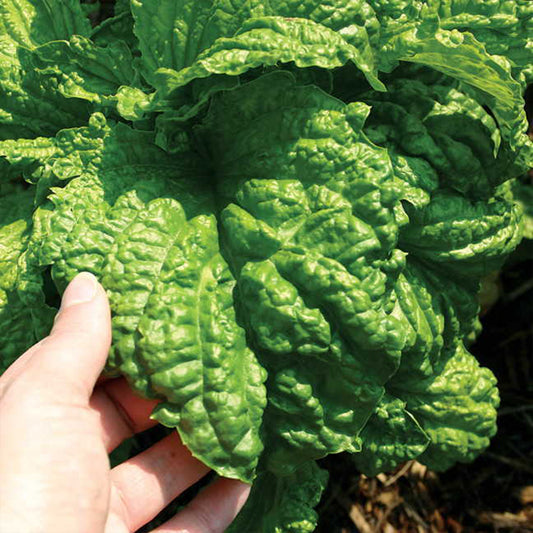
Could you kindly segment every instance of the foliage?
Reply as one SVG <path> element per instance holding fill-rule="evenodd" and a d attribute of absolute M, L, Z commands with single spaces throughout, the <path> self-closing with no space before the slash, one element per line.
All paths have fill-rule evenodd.
<path fill-rule="evenodd" d="M 135 0 L 117 2 L 114 13 L 95 27 L 99 6 L 87 10 L 76 0 L 0 0 L 0 351 L 4 368 L 48 330 L 54 311 L 52 303 L 78 271 L 91 271 L 100 278 L 111 299 L 114 341 L 106 371 L 125 376 L 140 395 L 161 400 L 152 417 L 177 430 L 193 454 L 222 475 L 257 483 L 235 527 L 267 532 L 312 532 L 316 518 L 313 509 L 327 480 L 313 461 L 331 454 L 350 451 L 359 470 L 372 475 L 414 458 L 439 470 L 478 456 L 494 433 L 498 396 L 494 376 L 469 353 L 464 343 L 477 329 L 479 279 L 502 264 L 521 238 L 521 209 L 514 204 L 509 183 L 532 164 L 521 93 L 531 76 L 531 4 L 526 0 L 463 1 L 379 0 L 278 1 L 242 0 Z"/>

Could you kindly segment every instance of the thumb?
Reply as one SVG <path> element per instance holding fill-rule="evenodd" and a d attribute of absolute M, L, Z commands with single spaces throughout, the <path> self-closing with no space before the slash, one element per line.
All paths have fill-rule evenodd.
<path fill-rule="evenodd" d="M 46 380 L 49 388 L 56 384 L 61 395 L 71 392 L 69 400 L 77 399 L 88 402 L 97 379 L 103 368 L 109 351 L 111 340 L 111 322 L 109 305 L 105 291 L 93 275 L 85 272 L 75 277 L 65 291 L 60 309 L 49 337 L 39 344 L 28 363 L 26 372 Z"/>

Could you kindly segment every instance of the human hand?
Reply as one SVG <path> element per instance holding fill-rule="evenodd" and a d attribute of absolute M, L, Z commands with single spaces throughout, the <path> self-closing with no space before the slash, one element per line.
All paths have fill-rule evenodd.
<path fill-rule="evenodd" d="M 148 522 L 173 499 L 208 473 L 209 469 L 190 454 L 175 432 L 145 451 L 110 470 L 108 453 L 133 434 L 145 430 L 156 423 L 148 418 L 156 402 L 137 398 L 123 378 L 96 383 L 106 360 L 111 340 L 110 313 L 105 292 L 93 276 L 83 273 L 71 283 L 64 294 L 62 306 L 50 335 L 29 350 L 12 365 L 0 379 L 0 533 L 131 533 Z M 218 479 L 203 491 L 183 510 L 163 525 L 155 529 L 153 533 L 221 533 L 234 518 L 248 496 L 249 486 L 235 480 Z"/>

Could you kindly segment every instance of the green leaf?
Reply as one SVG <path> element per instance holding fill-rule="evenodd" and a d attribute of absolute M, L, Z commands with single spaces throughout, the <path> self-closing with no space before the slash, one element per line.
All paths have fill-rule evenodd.
<path fill-rule="evenodd" d="M 0 35 L 0 139 L 15 139 L 19 137 L 33 137 L 41 135 L 53 135 L 63 128 L 86 124 L 89 116 L 89 109 L 83 101 L 66 99 L 60 94 L 55 79 L 36 71 L 32 58 L 32 53 L 25 49 L 19 49 L 4 35 Z"/>
<path fill-rule="evenodd" d="M 23 168 L 28 181 L 46 180 L 53 176 L 61 180 L 69 179 L 78 176 L 87 168 L 95 168 L 100 160 L 103 146 L 102 140 L 108 131 L 105 119 L 102 114 L 95 114 L 90 118 L 88 126 L 62 130 L 54 137 L 40 137 L 27 139 L 7 140 L 0 142 L 0 156 L 5 158 L 14 168 Z M 124 131 L 119 128 L 119 132 Z"/>
<path fill-rule="evenodd" d="M 449 31 L 439 30 L 428 36 L 428 30 L 423 26 L 416 30 L 401 35 L 391 43 L 392 54 L 397 59 L 431 67 L 471 87 L 476 95 L 478 102 L 490 107 L 497 120 L 503 136 L 509 143 L 510 147 L 517 152 L 520 161 L 527 165 L 531 165 L 533 150 L 526 135 L 527 123 L 523 109 L 522 86 L 512 78 L 509 63 L 487 53 L 484 46 L 469 33 L 462 33 L 456 30 Z"/>
<path fill-rule="evenodd" d="M 313 462 L 308 462 L 291 475 L 283 477 L 277 477 L 269 473 L 261 474 L 255 482 L 247 502 L 235 520 L 229 528 L 226 533 L 312 533 L 316 527 L 318 516 L 313 507 L 317 505 L 327 483 L 328 475 L 326 471 L 321 469 Z"/>
<path fill-rule="evenodd" d="M 164 0 L 156 3 L 145 0 L 133 0 L 132 5 L 135 21 L 135 31 L 139 39 L 145 76 L 151 80 L 154 73 L 159 67 L 179 71 L 194 64 L 217 39 L 231 38 L 247 30 L 249 19 L 260 17 L 282 17 L 288 22 L 298 19 L 314 22 L 337 33 L 338 37 L 334 39 L 332 44 L 337 42 L 341 37 L 363 56 L 365 65 L 369 65 L 369 71 L 373 71 L 373 53 L 368 42 L 378 30 L 377 22 L 370 7 L 364 0 L 334 0 L 325 5 L 317 0 L 276 2 L 265 3 L 258 0 L 247 1 L 239 0 L 229 3 L 222 0 L 208 1 L 184 1 Z"/>
<path fill-rule="evenodd" d="M 361 452 L 354 454 L 353 459 L 356 466 L 362 473 L 368 476 L 373 476 L 381 472 L 391 471 L 402 463 L 416 458 L 424 452 L 428 445 L 429 439 L 416 420 L 405 408 L 405 403 L 387 394 L 380 402 L 361 434 L 363 444 Z"/>
<path fill-rule="evenodd" d="M 518 179 L 512 182 L 512 189 L 514 201 L 520 206 L 524 215 L 523 218 L 524 233 L 523 235 L 525 239 L 533 239 L 533 184 L 526 174 L 522 179 Z"/>
<path fill-rule="evenodd" d="M 288 19 L 280 17 L 264 17 L 246 21 L 235 36 L 231 38 L 220 38 L 208 49 L 198 56 L 192 65 L 179 71 L 168 69 L 159 69 L 154 83 L 162 92 L 161 98 L 168 97 L 174 91 L 195 79 L 207 77 L 214 74 L 222 74 L 235 76 L 257 67 L 293 62 L 300 68 L 315 66 L 331 69 L 352 62 L 364 73 L 371 86 L 378 90 L 384 89 L 382 83 L 376 78 L 355 47 L 347 43 L 340 35 L 325 27 L 305 19 Z"/>
<path fill-rule="evenodd" d="M 439 3 L 439 15 L 441 28 L 449 30 L 455 29 L 472 33 L 476 39 L 484 44 L 491 55 L 501 55 L 507 57 L 513 65 L 513 72 L 517 80 L 523 80 L 525 84 L 533 79 L 533 4 L 528 0 L 519 0 L 511 2 L 504 0 L 498 0 L 490 2 L 481 2 L 477 0 L 470 0 L 465 2 L 460 0 L 444 0 Z"/>
<path fill-rule="evenodd" d="M 55 40 L 67 40 L 73 35 L 89 36 L 90 32 L 90 24 L 84 13 L 78 0 L 0 0 L 0 18 L 3 24 L 4 30 L 10 38 L 19 45 L 30 48 Z"/>
<path fill-rule="evenodd" d="M 452 192 L 440 191 L 435 194 L 426 208 L 419 211 L 408 209 L 411 222 L 409 226 L 403 229 L 400 238 L 400 247 L 422 259 L 430 261 L 444 270 L 447 276 L 454 275 L 458 277 L 472 277 L 479 279 L 489 273 L 500 268 L 506 258 L 516 247 L 522 238 L 521 225 L 521 212 L 511 201 L 499 195 L 495 196 L 488 201 L 473 202 L 459 194 Z"/>
<path fill-rule="evenodd" d="M 116 94 L 121 86 L 128 86 L 135 85 L 137 75 L 132 65 L 133 58 L 128 46 L 119 40 L 101 48 L 85 37 L 75 36 L 68 41 L 55 41 L 38 47 L 35 51 L 35 65 L 42 74 L 57 80 L 57 86 L 60 93 L 67 98 L 77 98 L 88 101 L 103 107 L 116 105 Z"/>
<path fill-rule="evenodd" d="M 114 342 L 108 365 L 109 372 L 124 374 L 138 393 L 163 400 L 152 415 L 166 425 L 177 428 L 183 441 L 194 455 L 223 475 L 251 482 L 262 447 L 259 430 L 265 405 L 264 372 L 246 345 L 244 331 L 236 324 L 232 293 L 235 282 L 219 251 L 216 221 L 213 216 L 211 194 L 200 167 L 186 157 L 170 158 L 154 146 L 150 134 L 122 128 L 104 128 L 90 159 L 79 159 L 75 178 L 68 155 L 81 153 L 75 146 L 73 151 L 54 154 L 54 171 L 64 178 L 73 178 L 64 188 L 54 188 L 49 202 L 39 211 L 32 243 L 38 267 L 52 266 L 52 277 L 61 291 L 79 271 L 90 271 L 100 278 L 110 297 Z"/>
<path fill-rule="evenodd" d="M 384 90 L 383 84 L 377 79 L 374 52 L 370 44 L 378 31 L 377 22 L 370 7 L 364 0 L 334 0 L 327 6 L 313 0 L 303 3 L 294 1 L 263 3 L 257 0 L 231 2 L 192 2 L 188 0 L 178 3 L 171 1 L 154 3 L 139 0 L 133 4 L 136 15 L 136 31 L 141 42 L 143 74 L 158 90 L 158 97 L 151 108 L 168 111 L 158 121 L 161 136 L 160 143 L 166 149 L 172 149 L 172 125 L 194 117 L 206 105 L 213 94 L 241 84 L 236 75 L 258 67 L 267 67 L 282 62 L 292 62 L 301 67 L 319 66 L 329 68 L 352 61 L 372 86 L 379 90 Z"/>
<path fill-rule="evenodd" d="M 30 306 L 18 292 L 28 275 L 26 271 L 26 257 L 33 210 L 34 190 L 8 184 L 0 185 L 0 325 L 1 329 L 0 340 L 0 374 L 33 344 L 47 334 L 51 326 L 52 312 L 44 303 L 44 298 L 39 299 Z M 40 279 L 34 279 L 34 283 L 39 283 Z"/>
<path fill-rule="evenodd" d="M 237 522 L 238 531 L 312 531 L 317 523 L 314 506 L 326 481 L 312 460 L 343 451 L 353 453 L 360 468 L 371 475 L 416 457 L 437 468 L 472 459 L 484 449 L 494 431 L 496 396 L 493 377 L 463 347 L 477 327 L 479 281 L 486 271 L 498 267 L 520 239 L 520 210 L 512 205 L 509 180 L 525 172 L 529 159 L 521 92 L 528 73 L 530 8 L 522 1 L 327 0 L 118 1 L 113 16 L 92 31 L 79 2 L 0 0 L 0 348 L 9 362 L 48 331 L 53 310 L 48 307 L 80 270 L 96 274 L 110 295 L 114 339 L 106 371 L 113 376 L 124 375 L 139 394 L 160 400 L 153 418 L 178 431 L 193 454 L 222 475 L 256 482 L 249 502 Z M 379 69 L 389 90 L 376 78 Z"/>
<path fill-rule="evenodd" d="M 218 167 L 217 186 L 224 251 L 237 278 L 237 303 L 261 362 L 269 373 L 269 415 L 265 424 L 277 440 L 267 466 L 276 472 L 326 454 L 360 450 L 359 434 L 384 391 L 383 384 L 396 371 L 404 339 L 388 307 L 392 293 L 385 272 L 392 276 L 403 264 L 403 255 L 393 252 L 398 230 L 392 206 L 396 200 L 391 165 L 384 151 L 369 143 L 361 131 L 369 109 L 359 103 L 347 106 L 314 87 L 298 87 L 289 73 L 275 73 L 213 98 L 208 118 L 198 133 Z"/>
<path fill-rule="evenodd" d="M 194 2 L 187 0 L 179 2 L 172 0 L 164 0 L 156 2 L 148 0 L 132 0 L 131 5 L 135 21 L 134 31 L 138 38 L 140 50 L 142 54 L 143 72 L 147 80 L 152 80 L 155 72 L 158 68 L 168 68 L 178 71 L 192 64 L 199 53 L 212 43 L 217 37 L 234 33 L 216 25 L 214 30 L 210 30 L 208 24 L 216 8 L 213 4 L 222 3 L 203 0 Z M 237 22 L 226 16 L 228 25 L 235 26 Z"/>
<path fill-rule="evenodd" d="M 129 0 L 128 1 L 128 10 L 117 12 L 117 3 L 115 9 L 116 16 L 108 18 L 103 21 L 91 31 L 91 40 L 100 46 L 104 46 L 121 41 L 127 44 L 132 52 L 138 52 L 138 41 L 133 31 L 134 20 L 129 7 Z"/>
<path fill-rule="evenodd" d="M 450 467 L 456 462 L 467 462 L 472 460 L 489 445 L 489 441 L 496 431 L 496 410 L 499 405 L 499 397 L 494 376 L 488 369 L 480 367 L 475 358 L 460 344 L 455 352 L 445 362 L 439 372 L 425 380 L 409 381 L 408 387 L 400 389 L 401 383 L 397 384 L 393 394 L 406 402 L 408 411 L 413 414 L 429 437 L 431 442 L 426 450 L 418 460 L 435 470 L 444 470 Z"/>
<path fill-rule="evenodd" d="M 398 166 L 399 177 L 408 181 L 410 194 L 414 194 L 413 186 L 431 192 L 424 183 L 430 173 L 437 173 L 441 186 L 452 188 L 475 198 L 490 196 L 497 185 L 524 172 L 524 163 L 517 160 L 517 152 L 502 134 L 495 120 L 464 88 L 445 76 L 432 76 L 429 70 L 416 67 L 404 67 L 398 75 L 392 74 L 388 93 L 369 93 L 363 97 L 372 107 L 366 130 L 373 141 L 390 149 L 401 160 L 392 159 Z M 413 161 L 414 156 L 419 158 L 418 162 Z"/>
<path fill-rule="evenodd" d="M 433 269 L 431 262 L 421 262 L 416 257 L 416 252 L 408 256 L 405 268 L 395 284 L 395 309 L 393 314 L 401 323 L 401 329 L 406 333 L 406 342 L 402 351 L 401 363 L 397 372 L 388 383 L 393 386 L 409 387 L 411 382 L 415 384 L 435 374 L 460 340 L 469 334 L 474 326 L 479 310 L 477 297 L 478 287 L 478 280 L 451 276 L 445 271 L 438 272 Z M 445 284 L 446 291 L 441 290 Z"/>

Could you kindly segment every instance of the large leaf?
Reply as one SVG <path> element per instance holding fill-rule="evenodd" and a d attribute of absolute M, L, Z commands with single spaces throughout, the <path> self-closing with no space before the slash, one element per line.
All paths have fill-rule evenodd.
<path fill-rule="evenodd" d="M 412 195 L 417 181 L 426 180 L 432 172 L 437 174 L 441 187 L 452 188 L 474 198 L 485 198 L 493 194 L 494 188 L 503 182 L 523 173 L 527 168 L 523 160 L 517 160 L 516 147 L 511 146 L 510 139 L 504 136 L 493 117 L 480 103 L 449 77 L 436 74 L 429 69 L 409 66 L 392 75 L 388 85 L 390 91 L 386 93 L 369 93 L 362 98 L 373 107 L 367 126 L 367 130 L 372 139 L 379 144 L 384 144 L 400 156 L 407 156 L 408 160 L 394 161 L 400 166 L 399 175 L 410 182 L 409 187 Z M 414 157 L 420 158 L 416 166 L 408 170 Z M 516 135 L 528 142 L 525 135 L 517 130 Z"/>
<path fill-rule="evenodd" d="M 469 462 L 488 446 L 490 438 L 496 433 L 496 410 L 499 405 L 499 398 L 495 377 L 488 369 L 480 367 L 477 361 L 461 344 L 445 363 L 439 372 L 427 379 L 417 381 L 410 380 L 404 385 L 397 383 L 394 393 L 407 403 L 407 408 L 416 418 L 430 439 L 430 444 L 419 460 L 434 470 L 445 470 L 457 462 Z"/>
<path fill-rule="evenodd" d="M 214 2 L 206 0 L 196 1 L 188 1 L 164 0 L 156 2 L 148 0 L 132 0 L 132 11 L 135 21 L 134 32 L 138 36 L 145 76 L 151 81 L 155 72 L 158 68 L 168 68 L 178 71 L 192 64 L 199 53 L 212 43 L 218 36 L 230 36 L 238 26 L 238 19 L 230 16 L 225 16 L 225 23 L 213 24 L 210 20 L 221 2 Z M 209 28 L 210 21 L 213 28 Z"/>
<path fill-rule="evenodd" d="M 533 79 L 533 4 L 528 0 L 518 0 L 510 2 L 506 0 L 499 0 L 488 2 L 481 0 L 444 0 L 439 3 L 438 11 L 441 27 L 445 29 L 454 29 L 471 32 L 476 38 L 486 46 L 488 52 L 493 55 L 502 55 L 510 59 L 517 78 L 525 83 Z"/>
<path fill-rule="evenodd" d="M 137 84 L 137 76 L 132 63 L 133 59 L 131 51 L 125 43 L 118 41 L 109 44 L 105 47 L 99 47 L 90 40 L 79 36 L 74 36 L 68 41 L 54 41 L 41 46 L 36 49 L 34 63 L 39 72 L 46 76 L 57 80 L 57 86 L 60 93 L 67 98 L 77 98 L 89 101 L 100 106 L 112 106 L 117 104 L 117 98 L 116 94 L 121 86 L 131 86 Z"/>
<path fill-rule="evenodd" d="M 0 139 L 15 139 L 19 137 L 33 137 L 41 135 L 53 135 L 63 128 L 85 124 L 89 116 L 89 110 L 84 102 L 77 100 L 67 100 L 63 97 L 58 89 L 56 81 L 45 74 L 36 71 L 32 59 L 32 53 L 25 49 L 17 49 L 16 45 L 0 32 Z"/>
<path fill-rule="evenodd" d="M 91 35 L 91 39 L 98 45 L 103 46 L 120 41 L 126 43 L 132 51 L 138 51 L 138 42 L 133 30 L 134 20 L 130 8 L 130 0 L 122 2 L 119 0 L 115 4 L 115 16 L 107 18 L 92 30 Z"/>
<path fill-rule="evenodd" d="M 153 415 L 163 423 L 177 428 L 184 442 L 195 456 L 224 475 L 251 481 L 262 447 L 259 432 L 265 400 L 263 383 L 265 374 L 246 345 L 244 332 L 235 321 L 232 291 L 235 283 L 219 251 L 216 221 L 212 215 L 211 198 L 200 169 L 186 159 L 170 159 L 150 142 L 150 136 L 140 132 L 116 130 L 106 128 L 91 159 L 80 163 L 76 177 L 63 188 L 54 189 L 49 202 L 37 211 L 32 245 L 38 267 L 52 266 L 52 277 L 61 290 L 79 271 L 91 271 L 100 278 L 109 295 L 113 314 L 114 344 L 107 369 L 126 375 L 134 388 L 143 395 L 162 399 Z M 60 174 L 62 168 L 71 169 L 70 164 L 60 165 L 71 153 L 55 153 L 54 171 Z M 132 152 L 126 139 L 138 148 Z M 73 178 L 71 171 L 64 177 Z"/>
<path fill-rule="evenodd" d="M 384 391 L 383 385 L 396 369 L 404 339 L 388 309 L 391 288 L 386 278 L 403 265 L 403 254 L 393 253 L 397 232 L 393 208 L 395 200 L 392 166 L 384 151 L 369 143 L 361 131 L 369 109 L 361 104 L 345 105 L 313 87 L 298 87 L 288 73 L 275 73 L 216 98 L 204 127 L 199 132 L 217 166 L 217 190 L 224 249 L 237 279 L 237 300 L 261 362 L 269 371 L 269 429 L 278 440 L 268 466 L 275 470 L 334 452 L 360 450 L 358 435 Z"/>
<path fill-rule="evenodd" d="M 386 394 L 378 405 L 375 412 L 368 422 L 361 434 L 363 444 L 361 452 L 354 455 L 354 463 L 360 471 L 369 476 L 373 476 L 381 472 L 386 472 L 392 470 L 400 464 L 409 460 L 416 458 L 424 452 L 428 445 L 429 439 L 416 420 L 405 408 L 405 402 Z"/>
<path fill-rule="evenodd" d="M 403 249 L 423 259 L 432 261 L 436 265 L 441 265 L 447 276 L 453 274 L 458 277 L 473 277 L 478 279 L 499 268 L 510 252 L 515 249 L 522 237 L 519 208 L 503 196 L 496 196 L 487 202 L 472 202 L 459 194 L 442 191 L 435 194 L 425 210 L 408 210 L 412 222 L 402 233 L 400 242 Z"/>
<path fill-rule="evenodd" d="M 390 43 L 391 55 L 396 59 L 427 66 L 444 73 L 471 87 L 475 93 L 479 103 L 487 105 L 494 114 L 504 137 L 516 152 L 520 161 L 527 165 L 531 165 L 533 155 L 531 145 L 526 135 L 527 123 L 523 109 L 522 86 L 512 78 L 509 62 L 488 54 L 484 46 L 469 33 L 462 33 L 457 30 L 438 30 L 433 33 L 423 25 L 415 30 L 400 35 Z"/>
<path fill-rule="evenodd" d="M 154 82 L 161 92 L 158 98 L 167 98 L 178 89 L 195 80 L 218 74 L 237 76 L 257 67 L 272 66 L 281 63 L 293 62 L 299 67 L 310 67 L 315 66 L 330 69 L 352 62 L 361 70 L 372 87 L 382 91 L 384 87 L 357 48 L 350 44 L 339 34 L 324 26 L 305 19 L 291 19 L 280 17 L 251 18 L 244 23 L 234 37 L 220 38 L 213 45 L 198 56 L 192 65 L 179 71 L 168 69 L 159 69 Z"/>
<path fill-rule="evenodd" d="M 312 21 L 332 30 L 356 48 L 371 72 L 373 70 L 373 55 L 369 42 L 378 30 L 377 23 L 372 10 L 364 0 L 331 0 L 324 2 L 309 0 L 302 2 L 293 0 L 282 2 L 277 1 L 265 3 L 258 0 L 238 0 L 230 3 L 223 0 L 207 1 L 177 0 L 165 0 L 158 2 L 143 0 L 133 0 L 132 5 L 135 22 L 135 31 L 139 39 L 145 76 L 152 81 L 154 71 L 160 68 L 167 68 L 179 71 L 192 65 L 218 38 L 230 38 L 243 31 L 249 19 L 257 17 L 282 17 L 287 20 L 298 19 Z"/>
<path fill-rule="evenodd" d="M 91 31 L 78 2 L 0 0 L 0 248 L 0 297 L 1 347 L 8 362 L 46 333 L 52 312 L 47 306 L 82 269 L 95 273 L 108 291 L 113 312 L 113 342 L 107 372 L 126 377 L 138 393 L 161 400 L 153 417 L 178 431 L 192 453 L 221 474 L 257 483 L 236 527 L 243 531 L 311 531 L 317 522 L 313 509 L 326 480 L 311 460 L 344 451 L 353 453 L 358 466 L 370 475 L 416 457 L 439 469 L 473 458 L 485 448 L 494 431 L 497 396 L 492 375 L 478 366 L 463 344 L 476 327 L 478 282 L 487 270 L 498 267 L 519 239 L 519 212 L 512 206 L 506 181 L 524 172 L 529 159 L 520 86 L 527 72 L 528 38 L 524 39 L 529 9 L 522 0 L 502 4 L 502 17 L 495 17 L 496 1 L 347 0 L 117 1 L 114 16 Z M 381 69 L 388 92 L 376 77 Z"/>

